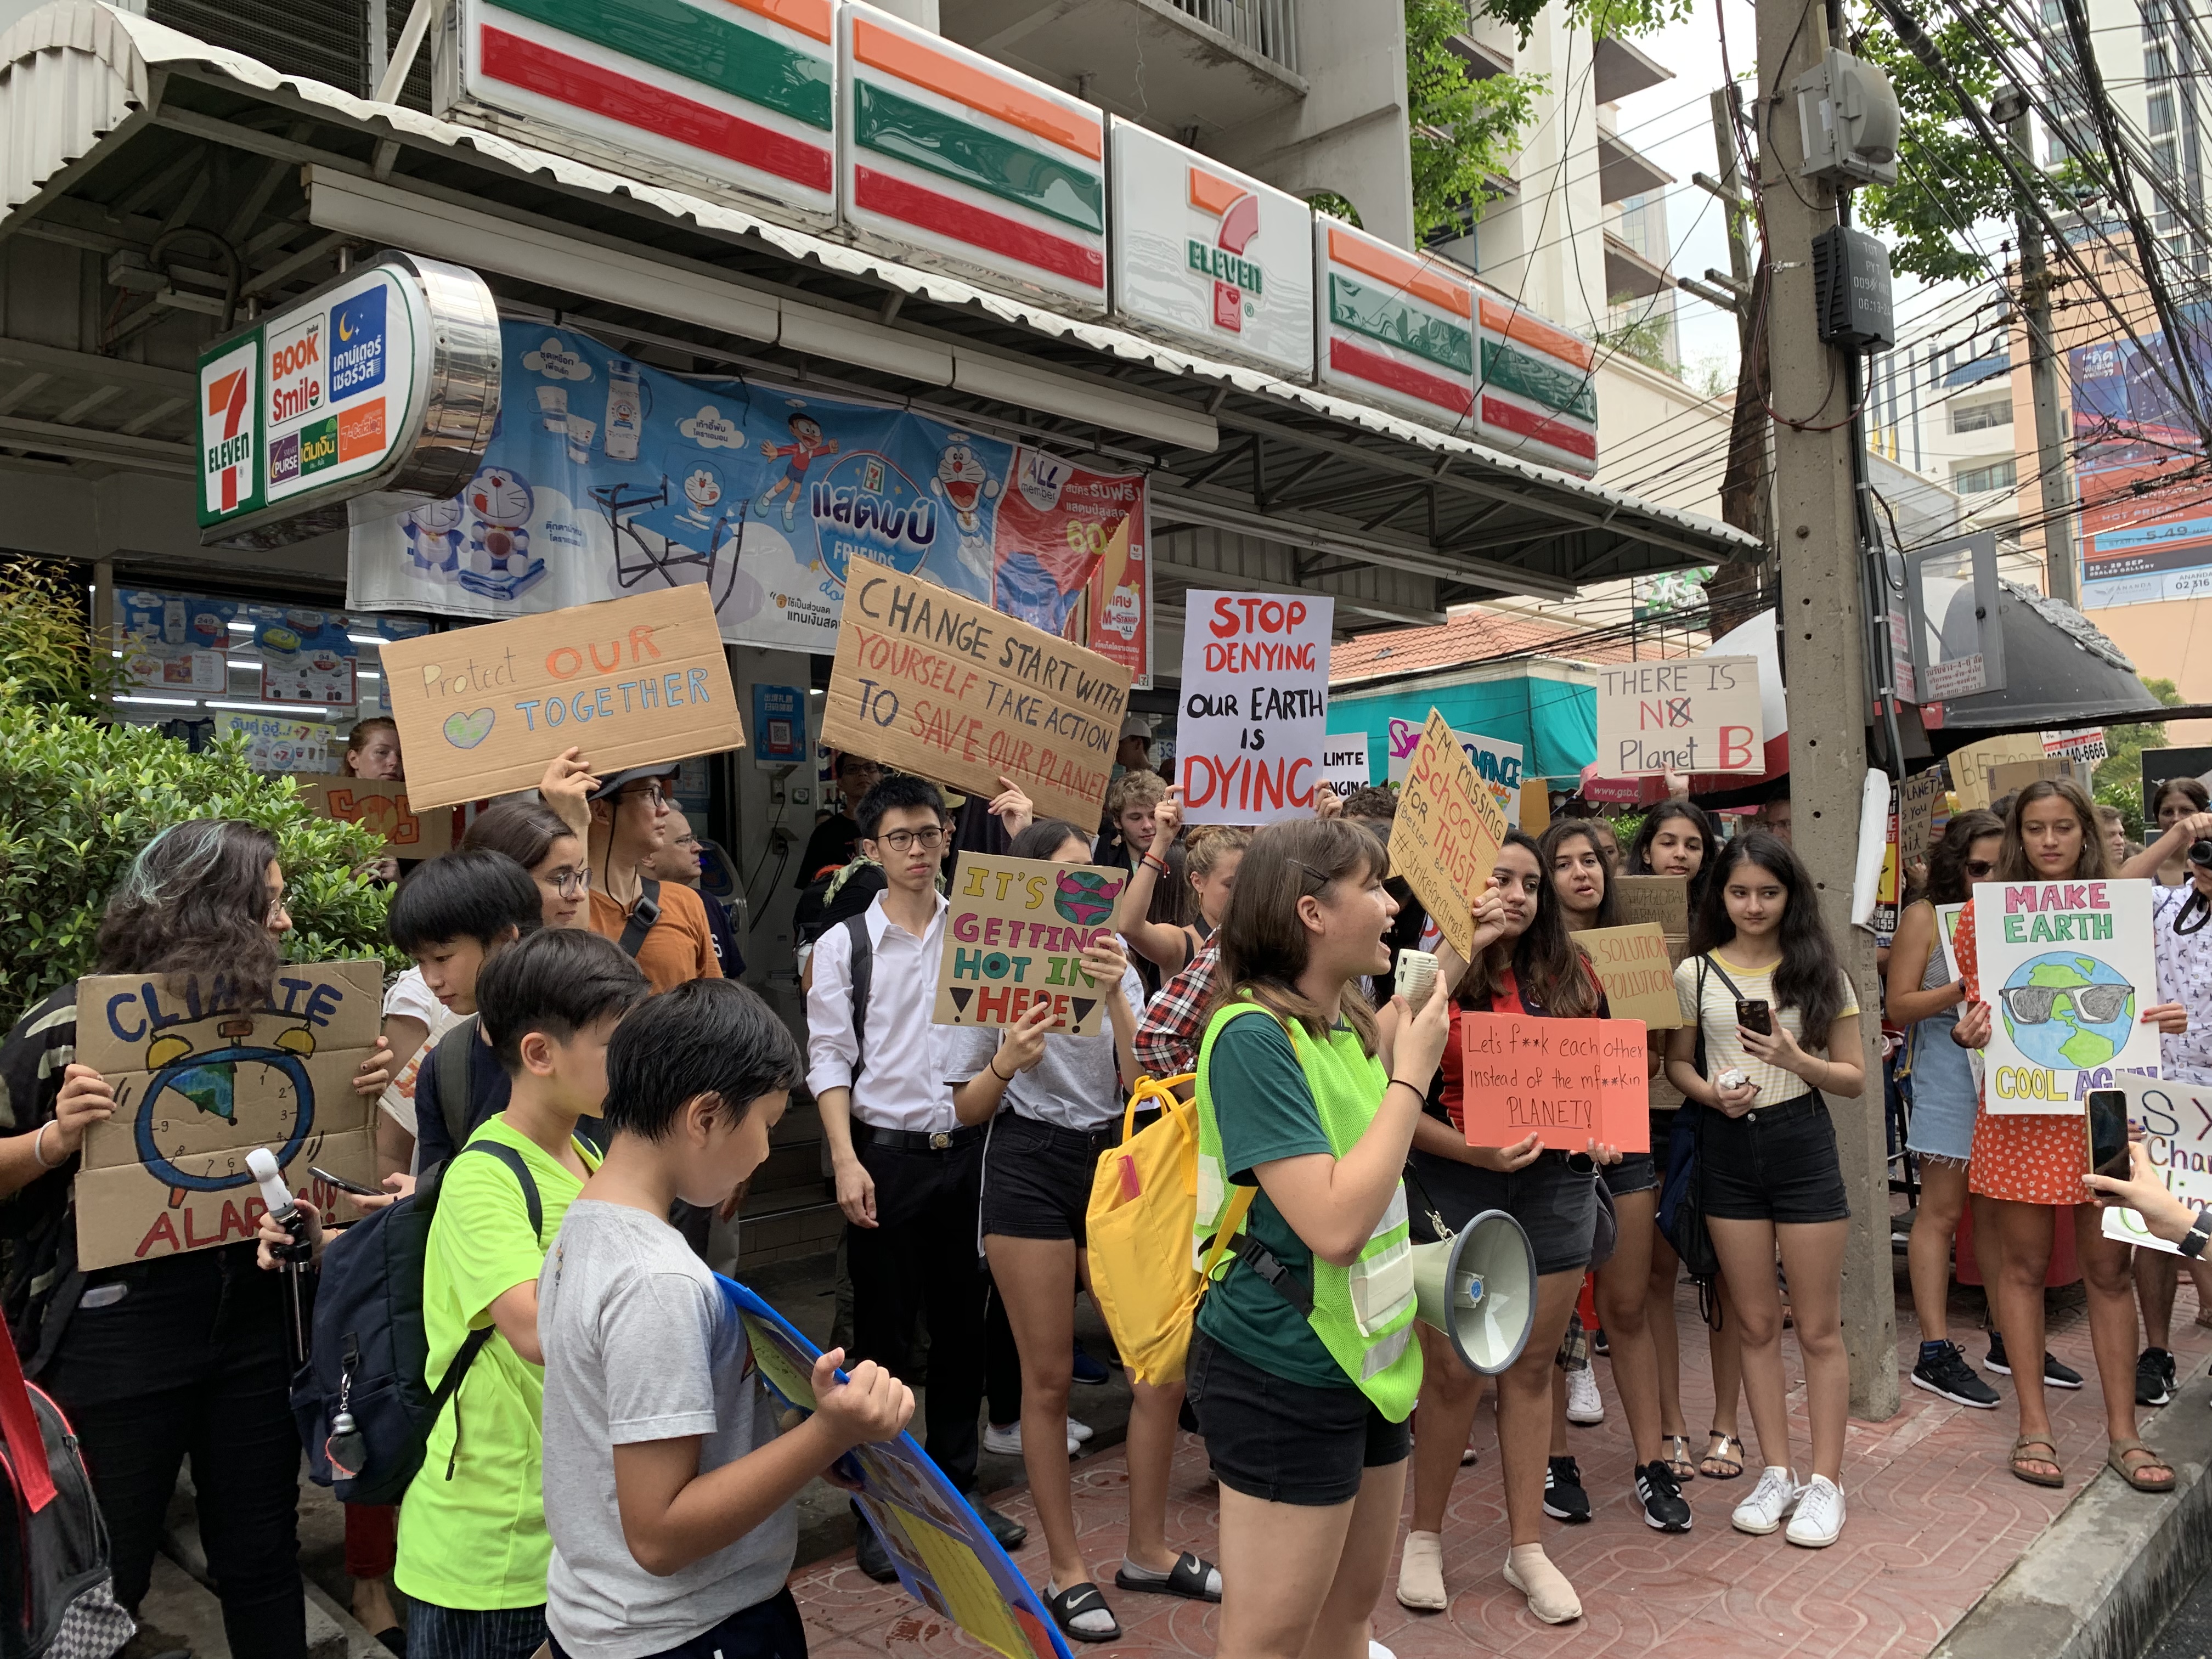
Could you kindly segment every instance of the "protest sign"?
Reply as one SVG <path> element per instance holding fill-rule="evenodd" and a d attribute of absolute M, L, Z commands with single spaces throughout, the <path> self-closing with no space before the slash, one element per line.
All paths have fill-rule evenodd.
<path fill-rule="evenodd" d="M 1897 787 L 1898 859 L 1901 882 L 1909 881 L 1911 866 L 1925 862 L 1933 836 L 1933 817 L 1945 793 L 1942 769 L 1933 768 L 1905 777 Z"/>
<path fill-rule="evenodd" d="M 1984 1105 L 1992 1113 L 2079 1114 L 2090 1088 L 2116 1087 L 2116 1074 L 2132 1071 L 2155 1076 L 2160 1060 L 2159 1033 L 2139 1018 L 2158 999 L 2148 881 L 2117 880 L 1981 883 L 1973 887 L 1979 991 L 1992 1009 L 1991 1036 L 1984 1054 L 1988 1081 Z"/>
<path fill-rule="evenodd" d="M 1628 1152 L 1650 1151 L 1646 1033 L 1641 1022 L 1632 1019 L 1570 1019 L 1462 1012 L 1461 1021 L 1464 1060 L 1463 1126 L 1469 1146 L 1510 1146 L 1534 1132 L 1547 1149 L 1583 1152 L 1594 1139 Z"/>
<path fill-rule="evenodd" d="M 1647 921 L 1622 926 L 1580 931 L 1573 938 L 1587 952 L 1606 994 L 1612 1018 L 1637 1020 L 1653 1030 L 1672 1029 L 1682 1024 L 1673 979 L 1674 957 L 1659 925 Z"/>
<path fill-rule="evenodd" d="M 1310 815 L 1313 787 L 1322 778 L 1316 759 L 1327 741 L 1328 677 L 1334 599 L 1194 590 L 1187 594 L 1176 757 L 1185 823 L 1260 825 Z"/>
<path fill-rule="evenodd" d="M 428 859 L 454 849 L 453 813 L 447 807 L 413 811 L 406 783 L 333 775 L 310 775 L 297 779 L 301 796 L 319 816 L 359 824 L 381 836 L 392 855 L 411 859 Z"/>
<path fill-rule="evenodd" d="M 1936 947 L 1941 951 L 1942 964 L 1948 982 L 1957 982 L 1961 979 L 1954 940 L 1966 904 L 1962 903 L 1935 907 L 1936 923 Z"/>
<path fill-rule="evenodd" d="M 1480 781 L 1441 714 L 1432 708 L 1402 787 L 1389 844 L 1393 870 L 1405 878 L 1455 950 L 1465 959 L 1474 957 L 1474 898 L 1489 884 L 1506 827 L 1495 799 Z"/>
<path fill-rule="evenodd" d="M 820 739 L 829 748 L 858 754 L 988 799 L 1001 791 L 1000 776 L 1011 778 L 1031 797 L 1037 817 L 1093 825 L 1101 814 L 1130 687 L 1126 668 L 935 583 L 855 557 L 848 567 L 847 591 Z"/>
<path fill-rule="evenodd" d="M 1548 790 L 1546 781 L 1540 778 L 1525 779 L 1517 795 L 1518 817 L 1513 825 L 1533 836 L 1540 836 L 1550 823 Z"/>
<path fill-rule="evenodd" d="M 1765 768 L 1764 728 L 1757 658 L 1747 656 L 1709 657 L 1640 662 L 1599 668 L 1596 704 L 1598 772 L 1613 776 L 1661 773 L 1763 773 Z"/>
<path fill-rule="evenodd" d="M 2212 1206 L 2212 1087 L 2129 1074 L 2116 1079 L 2112 1085 L 2125 1091 L 2130 1136 L 2142 1139 L 2147 1160 L 2169 1192 L 2191 1207 Z M 2177 1255 L 2179 1246 L 2152 1235 L 2137 1211 L 2112 1206 L 2102 1212 L 2102 1230 L 2106 1237 Z M 2085 1133 L 2084 1168 L 2087 1163 Z"/>
<path fill-rule="evenodd" d="M 908 1433 L 892 1439 L 860 1444 L 839 1460 L 836 1468 L 894 1562 L 905 1592 L 1005 1659 L 1070 1659 L 1069 1650 L 1030 1586 L 1006 1555 L 969 1504 Z M 765 1301 L 746 1287 L 718 1275 L 718 1283 L 744 1324 L 752 1358 L 773 1400 L 783 1407 L 786 1428 L 816 1409 L 811 1376 L 821 1351 Z"/>
<path fill-rule="evenodd" d="M 582 748 L 598 775 L 743 746 L 742 726 L 726 655 L 705 591 L 693 585 L 387 644 L 383 652 L 387 692 L 406 755 L 410 805 L 418 811 L 535 786 L 550 759 L 574 745 Z"/>
<path fill-rule="evenodd" d="M 1325 739 L 1319 763 L 1321 780 L 1341 799 L 1357 789 L 1369 787 L 1372 781 L 1371 748 L 1375 739 L 1368 734 L 1354 732 L 1331 734 Z"/>
<path fill-rule="evenodd" d="M 1092 942 L 1112 939 L 1111 913 L 1128 875 L 1123 868 L 1047 862 L 983 854 L 963 854 L 951 889 L 933 1023 L 957 1026 L 1006 1026 L 1024 1017 L 1037 1001 L 1048 1000 L 1056 1009 L 1054 1033 L 1086 1036 L 1097 1031 L 1104 1017 L 1104 997 L 1119 993 L 1119 985 L 1099 985 L 1083 970 L 1079 952 Z"/>
<path fill-rule="evenodd" d="M 313 1189 L 310 1163 L 368 1186 L 375 1184 L 374 1103 L 354 1093 L 350 1080 L 376 1040 L 381 1024 L 382 969 L 374 960 L 283 966 L 266 1005 L 247 1011 L 222 976 L 119 975 L 79 979 L 76 1060 L 100 1071 L 112 1086 L 117 1104 L 112 1118 L 89 1126 L 75 1188 L 79 1266 L 88 1270 L 252 1239 L 264 1208 L 246 1158 L 254 1146 L 269 1148 L 293 1191 L 327 1208 L 333 1194 Z"/>
<path fill-rule="evenodd" d="M 1984 769 L 1984 795 L 1991 804 L 2003 799 L 2033 782 L 2065 779 L 2074 775 L 2073 763 L 2058 757 L 2040 757 L 1999 764 Z"/>
<path fill-rule="evenodd" d="M 1467 756 L 1478 777 L 1498 805 L 1508 828 L 1522 828 L 1523 746 L 1455 729 L 1451 735 Z M 1424 728 L 1422 723 L 1393 717 L 1389 723 L 1388 783 L 1401 786 L 1410 768 L 1412 755 Z M 1530 833 L 1540 832 L 1542 823 Z"/>
<path fill-rule="evenodd" d="M 1653 922 L 1670 939 L 1686 938 L 1689 925 L 1688 902 L 1688 878 L 1680 876 L 1614 876 L 1613 884 L 1619 915 L 1623 923 Z"/>
<path fill-rule="evenodd" d="M 2010 763 L 2040 760 L 2044 755 L 2039 733 L 2010 733 L 1966 744 L 1950 752 L 1947 761 L 1954 788 L 1961 809 L 1988 810 L 1991 799 L 1987 773 L 1992 768 Z"/>

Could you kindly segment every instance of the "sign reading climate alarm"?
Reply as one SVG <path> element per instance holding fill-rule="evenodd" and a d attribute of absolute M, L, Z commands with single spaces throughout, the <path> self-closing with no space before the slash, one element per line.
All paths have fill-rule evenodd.
<path fill-rule="evenodd" d="M 500 359 L 497 311 L 489 289 L 472 270 L 389 252 L 204 351 L 198 369 L 201 487 L 198 515 L 204 544 L 240 539 L 276 545 L 344 526 L 346 501 L 384 490 L 395 495 L 391 510 L 459 489 L 476 469 L 498 417 Z"/>
<path fill-rule="evenodd" d="M 1316 263 L 1324 285 L 1315 295 L 1321 343 L 1316 380 L 1323 387 L 1407 411 L 1430 425 L 1454 430 L 1474 413 L 1474 289 L 1451 266 L 1425 255 L 1412 255 L 1322 214 L 1313 218 Z"/>
<path fill-rule="evenodd" d="M 1097 313 L 1107 308 L 1105 118 L 1097 107 L 871 6 L 848 0 L 837 15 L 842 141 L 840 216 L 865 246 L 943 268 L 995 289 L 1050 300 L 1058 308 Z"/>
<path fill-rule="evenodd" d="M 1114 300 L 1118 314 L 1141 328 L 1192 344 L 1209 355 L 1243 361 L 1304 381 L 1312 374 L 1314 326 L 1310 211 L 1305 204 L 1118 117 L 1112 126 Z"/>

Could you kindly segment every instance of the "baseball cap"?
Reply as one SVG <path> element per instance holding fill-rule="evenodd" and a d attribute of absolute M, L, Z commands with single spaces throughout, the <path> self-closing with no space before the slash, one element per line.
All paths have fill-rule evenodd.
<path fill-rule="evenodd" d="M 1153 735 L 1151 725 L 1139 716 L 1132 714 L 1126 717 L 1120 728 L 1116 742 L 1135 736 L 1150 742 Z"/>
<path fill-rule="evenodd" d="M 587 799 L 595 801 L 613 797 L 629 783 L 645 780 L 674 778 L 681 769 L 676 763 L 625 769 L 601 780 L 598 787 L 588 793 Z"/>

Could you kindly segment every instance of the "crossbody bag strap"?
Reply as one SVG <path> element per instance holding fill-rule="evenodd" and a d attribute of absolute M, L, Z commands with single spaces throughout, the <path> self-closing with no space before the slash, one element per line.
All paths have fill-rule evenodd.
<path fill-rule="evenodd" d="M 649 933 L 660 917 L 661 908 L 659 900 L 660 884 L 655 879 L 641 878 L 640 898 L 628 915 L 618 945 L 625 956 L 636 958 Z"/>
<path fill-rule="evenodd" d="M 22 1501 L 32 1514 L 44 1510 L 57 1496 L 47 1456 L 43 1432 L 33 1407 L 13 1339 L 4 1322 L 0 1322 L 0 1447 L 8 1453 L 7 1460 Z"/>

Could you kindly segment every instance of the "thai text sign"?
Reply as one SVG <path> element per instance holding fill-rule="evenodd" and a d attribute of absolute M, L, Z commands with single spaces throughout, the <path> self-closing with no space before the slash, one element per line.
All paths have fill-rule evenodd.
<path fill-rule="evenodd" d="M 1015 1023 L 1048 1000 L 1055 1010 L 1054 1033 L 1089 1036 L 1098 1030 L 1105 996 L 1120 994 L 1117 983 L 1102 987 L 1084 970 L 1079 954 L 1089 945 L 1113 939 L 1110 917 L 1128 872 L 1120 869 L 966 853 L 959 862 L 951 891 L 933 1023 L 957 1026 L 1002 1026 Z"/>
<path fill-rule="evenodd" d="M 1333 598 L 1283 598 L 1244 592 L 1193 591 L 1187 595 L 1177 756 L 1184 817 L 1188 823 L 1261 825 L 1310 814 L 1320 774 L 1314 759 L 1325 744 Z"/>
<path fill-rule="evenodd" d="M 1547 1149 L 1583 1152 L 1595 1140 L 1630 1152 L 1650 1151 L 1646 1030 L 1633 1019 L 1569 1019 L 1465 1012 L 1460 1015 L 1464 1060 L 1463 1126 L 1469 1146 L 1510 1146 L 1536 1133 Z"/>
<path fill-rule="evenodd" d="M 1762 773 L 1765 766 L 1758 665 L 1755 657 L 1709 657 L 1600 667 L 1597 698 L 1597 766 L 1602 775 Z"/>
<path fill-rule="evenodd" d="M 1984 1052 L 1986 1109 L 1992 1113 L 2081 1114 L 2088 1089 L 2119 1086 L 2118 1073 L 2156 1074 L 2160 1059 L 2159 1035 L 2140 1018 L 2158 999 L 2148 882 L 2137 879 L 1976 884 L 1973 894 L 1979 996 L 1991 1007 L 1991 1035 Z"/>
<path fill-rule="evenodd" d="M 1408 882 L 1455 951 L 1470 960 L 1474 953 L 1473 900 L 1489 883 L 1505 832 L 1504 820 L 1494 799 L 1481 784 L 1441 714 L 1432 708 L 1402 787 L 1389 841 L 1392 866 Z"/>
<path fill-rule="evenodd" d="M 1110 778 L 1116 734 L 1127 709 L 1130 676 L 1120 665 L 933 583 L 856 557 L 850 562 L 821 741 L 973 793 L 996 795 L 1003 775 L 1029 793 L 1038 814 L 1088 826 L 1097 820 Z"/>

